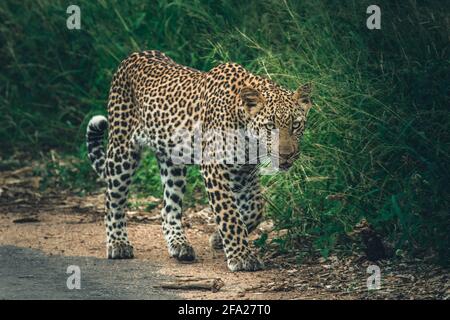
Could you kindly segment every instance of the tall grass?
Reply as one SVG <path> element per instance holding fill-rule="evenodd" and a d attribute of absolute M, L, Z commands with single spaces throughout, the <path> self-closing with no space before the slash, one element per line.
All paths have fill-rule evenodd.
<path fill-rule="evenodd" d="M 3 158 L 17 151 L 42 152 L 53 148 L 85 158 L 84 131 L 87 121 L 93 114 L 104 113 L 110 80 L 119 62 L 133 51 L 148 49 L 160 49 L 179 62 L 205 71 L 220 62 L 231 60 L 240 63 L 253 72 L 270 78 L 291 89 L 306 81 L 314 83 L 314 106 L 301 147 L 302 155 L 290 174 L 264 178 L 269 215 L 276 221 L 277 227 L 290 229 L 284 244 L 293 249 L 299 239 L 311 239 L 314 249 L 325 255 L 345 242 L 346 234 L 364 216 L 398 248 L 417 254 L 436 254 L 448 262 L 450 244 L 449 189 L 450 126 L 449 105 L 449 9 L 439 1 L 378 1 L 382 14 L 382 29 L 370 31 L 366 27 L 368 1 L 251 1 L 78 1 L 82 15 L 82 30 L 67 30 L 66 23 L 68 2 L 47 0 L 18 2 L 5 0 L 0 3 L 0 54 L 2 58 L 0 78 L 0 141 Z M 152 160 L 147 160 L 147 168 L 139 171 L 136 181 L 142 190 L 159 193 Z M 193 170 L 191 180 L 198 185 L 200 176 Z"/>

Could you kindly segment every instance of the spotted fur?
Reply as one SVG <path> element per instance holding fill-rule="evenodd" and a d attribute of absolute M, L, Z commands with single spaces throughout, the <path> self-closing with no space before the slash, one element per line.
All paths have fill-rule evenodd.
<path fill-rule="evenodd" d="M 216 129 L 247 129 L 253 131 L 279 129 L 279 160 L 281 169 L 288 169 L 298 156 L 298 141 L 303 132 L 307 113 L 311 105 L 309 97 L 310 86 L 304 86 L 294 92 L 284 89 L 267 79 L 253 75 L 236 63 L 224 63 L 207 72 L 203 72 L 178 64 L 159 51 L 145 51 L 132 54 L 121 63 L 113 78 L 109 95 L 108 110 L 108 119 L 98 116 L 92 118 L 87 128 L 87 143 L 89 158 L 95 171 L 104 179 L 107 185 L 105 208 L 105 217 L 108 259 L 133 258 L 133 248 L 128 239 L 125 209 L 131 179 L 139 163 L 139 156 L 143 147 L 149 147 L 154 150 L 158 161 L 164 192 L 162 215 L 162 227 L 170 255 L 180 260 L 195 260 L 195 254 L 184 233 L 181 220 L 183 196 L 186 190 L 186 165 L 174 163 L 171 157 L 176 129 L 184 128 L 188 133 L 199 127 L 204 131 Z M 244 270 L 251 271 L 260 269 L 263 263 L 249 250 L 248 235 L 262 221 L 263 202 L 255 164 L 202 163 L 201 168 L 211 208 L 216 217 L 217 230 L 210 238 L 211 246 L 225 250 L 229 270 L 234 271 Z M 103 151 L 102 140 L 109 123 L 109 131 L 107 151 Z M 201 147 L 206 148 L 214 141 L 206 139 Z"/>

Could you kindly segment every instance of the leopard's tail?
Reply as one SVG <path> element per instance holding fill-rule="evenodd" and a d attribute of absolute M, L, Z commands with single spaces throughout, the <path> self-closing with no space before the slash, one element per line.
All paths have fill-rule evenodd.
<path fill-rule="evenodd" d="M 103 179 L 105 178 L 105 150 L 103 146 L 103 137 L 106 130 L 108 126 L 108 120 L 103 116 L 98 115 L 91 118 L 87 127 L 86 140 L 88 155 L 92 166 L 96 173 Z"/>

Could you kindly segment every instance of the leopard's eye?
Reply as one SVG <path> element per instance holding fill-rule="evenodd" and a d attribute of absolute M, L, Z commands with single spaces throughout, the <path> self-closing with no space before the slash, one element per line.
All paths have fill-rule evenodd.
<path fill-rule="evenodd" d="M 301 122 L 299 121 L 294 121 L 292 126 L 294 130 L 296 130 L 300 128 L 301 126 Z"/>
<path fill-rule="evenodd" d="M 270 122 L 266 123 L 266 128 L 269 130 L 274 130 L 276 128 L 274 123 L 273 122 Z"/>

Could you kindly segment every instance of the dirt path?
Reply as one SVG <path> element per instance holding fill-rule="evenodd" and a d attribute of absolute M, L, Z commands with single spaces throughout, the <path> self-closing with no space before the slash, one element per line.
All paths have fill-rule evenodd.
<path fill-rule="evenodd" d="M 39 250 L 7 246 L 0 246 L 0 299 L 118 299 L 179 299 L 174 292 L 163 291 L 156 286 L 169 278 L 160 275 L 155 267 L 150 264 L 137 260 L 110 261 L 93 257 L 75 257 L 60 255 L 48 255 Z M 73 267 L 78 267 L 80 271 L 80 288 L 68 287 L 67 282 L 69 277 L 69 285 L 75 284 L 71 277 L 74 273 Z"/>
<path fill-rule="evenodd" d="M 296 264 L 294 259 L 287 256 L 277 256 L 272 252 L 266 256 L 267 270 L 251 273 L 232 273 L 228 271 L 223 253 L 211 250 L 208 244 L 208 238 L 214 228 L 212 218 L 206 209 L 192 208 L 186 211 L 184 222 L 189 240 L 197 251 L 198 260 L 191 264 L 182 264 L 168 256 L 160 225 L 158 205 L 147 213 L 140 205 L 129 210 L 129 236 L 135 248 L 135 259 L 128 262 L 105 260 L 105 252 L 103 218 L 103 195 L 75 196 L 68 193 L 38 193 L 31 182 L 11 184 L 4 178 L 0 193 L 0 236 L 1 276 L 0 287 L 15 284 L 15 290 L 10 297 L 20 297 L 21 287 L 25 280 L 20 276 L 31 272 L 31 277 L 26 280 L 30 286 L 38 282 L 42 274 L 36 277 L 29 268 L 24 271 L 13 266 L 33 265 L 34 261 L 41 261 L 43 265 L 61 268 L 69 263 L 78 262 L 86 269 L 85 298 L 152 298 L 169 299 L 177 297 L 203 299 L 407 299 L 414 298 L 445 299 L 450 297 L 449 271 L 420 260 L 412 261 L 384 261 L 377 263 L 382 273 L 381 290 L 367 291 L 367 267 L 371 264 L 360 256 L 340 259 L 333 255 L 329 260 L 320 259 Z M 162 290 L 157 288 L 161 281 L 180 277 L 221 279 L 225 285 L 217 292 L 194 290 Z M 67 278 L 65 273 L 45 280 L 44 284 Z M 109 275 L 118 271 L 118 283 L 114 282 Z M 133 202 L 154 202 L 158 199 L 141 199 Z M 62 293 L 61 298 L 77 297 L 67 293 Z"/>
<path fill-rule="evenodd" d="M 43 199 L 37 207 L 23 204 L 16 206 L 4 206 L 0 211 L 0 245 L 11 245 L 16 247 L 37 249 L 51 256 L 59 255 L 67 257 L 90 257 L 109 261 L 104 258 L 105 252 L 103 218 L 101 211 L 101 195 L 84 198 L 70 196 L 66 197 L 55 197 Z M 182 264 L 168 256 L 159 221 L 154 213 L 139 213 L 131 211 L 129 222 L 129 236 L 135 248 L 135 261 L 139 261 L 149 264 L 161 275 L 174 277 L 219 278 L 226 284 L 219 292 L 189 291 L 178 292 L 182 297 L 197 298 L 231 299 L 236 298 L 281 298 L 282 294 L 277 292 L 271 293 L 264 293 L 248 290 L 263 282 L 274 280 L 275 272 L 271 270 L 254 273 L 230 273 L 227 269 L 223 253 L 210 250 L 207 239 L 214 225 L 200 221 L 204 212 L 197 214 L 189 210 L 186 223 L 187 229 L 187 235 L 197 252 L 198 258 L 196 262 L 191 264 Z M 95 207 L 90 205 L 95 203 Z"/>

